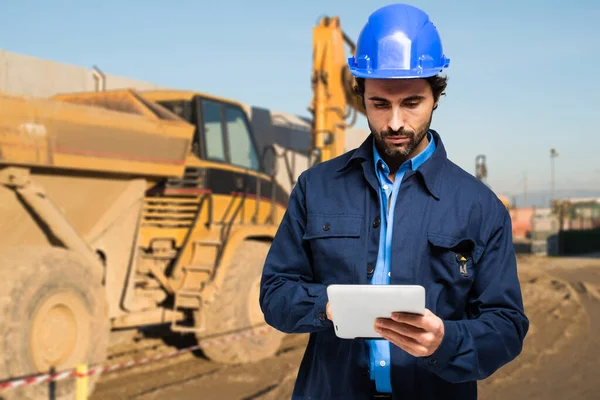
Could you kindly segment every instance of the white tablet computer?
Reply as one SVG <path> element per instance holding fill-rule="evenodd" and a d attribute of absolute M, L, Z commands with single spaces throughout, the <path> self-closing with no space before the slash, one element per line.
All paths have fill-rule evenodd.
<path fill-rule="evenodd" d="M 336 335 L 341 338 L 347 339 L 360 338 L 382 338 L 374 329 L 375 322 L 378 317 L 389 318 L 393 312 L 403 312 L 423 315 L 425 311 L 425 288 L 419 285 L 330 285 L 327 289 L 327 293 L 330 304 L 330 309 Z"/>

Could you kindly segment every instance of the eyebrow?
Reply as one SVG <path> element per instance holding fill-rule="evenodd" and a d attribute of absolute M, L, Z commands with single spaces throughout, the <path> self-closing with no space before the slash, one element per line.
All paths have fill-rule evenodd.
<path fill-rule="evenodd" d="M 417 95 L 413 95 L 403 99 L 403 102 L 410 101 L 415 101 L 424 100 L 425 98 L 425 96 Z M 378 96 L 371 96 L 373 97 L 369 97 L 369 100 L 375 101 L 386 102 L 390 102 L 389 100 Z"/>

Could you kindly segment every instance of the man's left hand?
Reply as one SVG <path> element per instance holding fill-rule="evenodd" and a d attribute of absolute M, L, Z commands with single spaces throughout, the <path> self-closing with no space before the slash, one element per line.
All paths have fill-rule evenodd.
<path fill-rule="evenodd" d="M 393 313 L 391 319 L 385 318 L 378 318 L 375 325 L 375 330 L 382 335 L 382 337 L 404 350 L 415 357 L 425 357 L 429 356 L 435 352 L 441 343 L 444 336 L 444 325 L 442 320 L 430 311 L 426 310 L 424 315 L 420 315 L 403 313 Z"/>

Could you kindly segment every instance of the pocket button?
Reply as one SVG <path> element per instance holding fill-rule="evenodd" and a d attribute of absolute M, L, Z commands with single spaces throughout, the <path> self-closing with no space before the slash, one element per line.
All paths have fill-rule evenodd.
<path fill-rule="evenodd" d="M 372 275 L 374 272 L 375 268 L 373 263 L 368 263 L 367 266 L 367 273 L 368 275 Z"/>
<path fill-rule="evenodd" d="M 377 228 L 379 227 L 381 222 L 381 218 L 379 217 L 378 217 L 374 220 L 373 225 L 374 226 L 372 227 Z"/>

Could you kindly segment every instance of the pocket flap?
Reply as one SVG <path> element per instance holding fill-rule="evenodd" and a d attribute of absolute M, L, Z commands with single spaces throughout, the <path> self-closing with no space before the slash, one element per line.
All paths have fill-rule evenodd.
<path fill-rule="evenodd" d="M 484 247 L 477 243 L 476 241 L 469 237 L 456 237 L 438 233 L 428 232 L 427 235 L 428 242 L 437 247 L 444 248 L 457 252 L 462 252 L 469 253 L 470 251 L 474 263 L 477 263 L 483 253 Z"/>
<path fill-rule="evenodd" d="M 346 215 L 324 214 L 309 214 L 304 239 L 310 239 L 332 237 L 360 237 L 360 233 L 362 228 L 362 223 L 363 217 L 359 215 Z"/>

